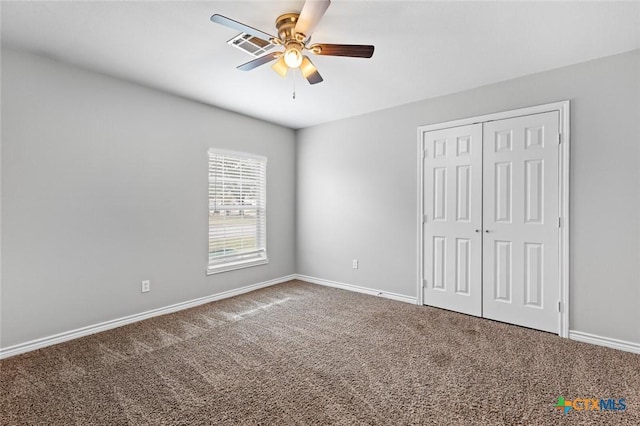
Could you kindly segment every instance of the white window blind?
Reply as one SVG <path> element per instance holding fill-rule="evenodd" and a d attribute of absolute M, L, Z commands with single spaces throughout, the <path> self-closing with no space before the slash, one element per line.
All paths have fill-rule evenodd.
<path fill-rule="evenodd" d="M 266 158 L 250 154 L 210 149 L 209 154 L 209 259 L 208 268 L 209 274 L 228 270 L 268 263 L 266 249 Z"/>

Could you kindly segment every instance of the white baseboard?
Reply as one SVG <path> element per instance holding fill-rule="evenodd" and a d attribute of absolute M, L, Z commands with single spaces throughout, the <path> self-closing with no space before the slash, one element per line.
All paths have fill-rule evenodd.
<path fill-rule="evenodd" d="M 588 333 L 570 330 L 569 333 L 569 338 L 573 340 L 607 347 L 633 353 L 640 354 L 640 343 L 636 343 L 615 339 L 592 334 Z"/>
<path fill-rule="evenodd" d="M 259 289 L 292 280 L 296 279 L 296 275 L 290 275 L 250 285 L 243 287 L 183 302 L 112 320 L 41 338 L 0 349 L 0 359 L 6 358 L 67 341 L 104 331 L 112 329 L 157 316 L 179 311 L 215 301 L 228 298 Z"/>
<path fill-rule="evenodd" d="M 381 297 L 412 304 L 417 304 L 417 298 L 390 292 L 382 291 L 360 286 L 344 283 L 298 274 L 295 279 L 315 284 L 347 290 Z"/>
<path fill-rule="evenodd" d="M 56 344 L 119 327 L 157 316 L 171 313 L 208 303 L 232 297 L 262 288 L 297 279 L 311 283 L 390 299 L 413 304 L 417 304 L 417 298 L 390 292 L 381 291 L 365 287 L 298 274 L 294 274 L 275 279 L 191 300 L 104 322 L 41 338 L 0 349 L 0 359 L 6 358 Z M 601 336 L 578 331 L 569 330 L 569 338 L 578 341 L 607 347 L 633 353 L 640 354 L 640 344 Z"/>

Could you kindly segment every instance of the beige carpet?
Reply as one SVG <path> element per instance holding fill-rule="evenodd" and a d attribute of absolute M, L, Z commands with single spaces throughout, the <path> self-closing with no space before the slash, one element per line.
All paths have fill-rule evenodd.
<path fill-rule="evenodd" d="M 4 360 L 0 364 L 0 424 L 112 425 L 123 424 L 305 424 L 379 425 L 426 424 L 441 425 L 464 424 L 607 424 L 640 425 L 640 356 L 563 339 L 553 335 L 445 311 L 294 281 L 166 316 L 156 318 Z M 572 411 L 564 414 L 553 407 L 560 395 L 569 400 L 580 398 L 626 398 L 625 411 Z"/>

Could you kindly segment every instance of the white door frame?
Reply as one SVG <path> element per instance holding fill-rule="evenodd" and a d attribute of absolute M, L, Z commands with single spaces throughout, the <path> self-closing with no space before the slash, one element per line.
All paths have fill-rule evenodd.
<path fill-rule="evenodd" d="M 417 281 L 417 304 L 424 305 L 424 272 L 423 268 L 424 204 L 423 184 L 424 180 L 424 157 L 423 134 L 430 131 L 473 124 L 553 111 L 559 111 L 559 130 L 560 134 L 559 159 L 559 204 L 560 212 L 559 255 L 560 298 L 559 311 L 559 336 L 569 338 L 569 226 L 570 222 L 569 211 L 569 181 L 570 147 L 570 100 L 506 111 L 434 124 L 419 126 L 417 130 L 418 168 L 418 181 L 417 228 L 418 232 L 417 251 L 418 268 Z"/>

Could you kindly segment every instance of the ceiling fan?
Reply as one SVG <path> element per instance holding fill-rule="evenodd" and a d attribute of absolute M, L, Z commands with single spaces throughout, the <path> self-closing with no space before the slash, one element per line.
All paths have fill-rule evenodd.
<path fill-rule="evenodd" d="M 289 69 L 300 69 L 301 73 L 310 84 L 321 83 L 323 79 L 314 65 L 304 51 L 308 51 L 317 55 L 371 58 L 374 52 L 374 45 L 355 45 L 316 43 L 308 45 L 313 31 L 329 6 L 331 0 L 307 0 L 300 13 L 287 13 L 279 16 L 275 23 L 278 33 L 277 37 L 224 16 L 216 14 L 210 17 L 211 21 L 242 32 L 255 37 L 258 44 L 282 46 L 285 50 L 268 53 L 253 60 L 236 67 L 244 72 L 278 59 L 271 67 L 282 77 L 286 77 Z"/>

